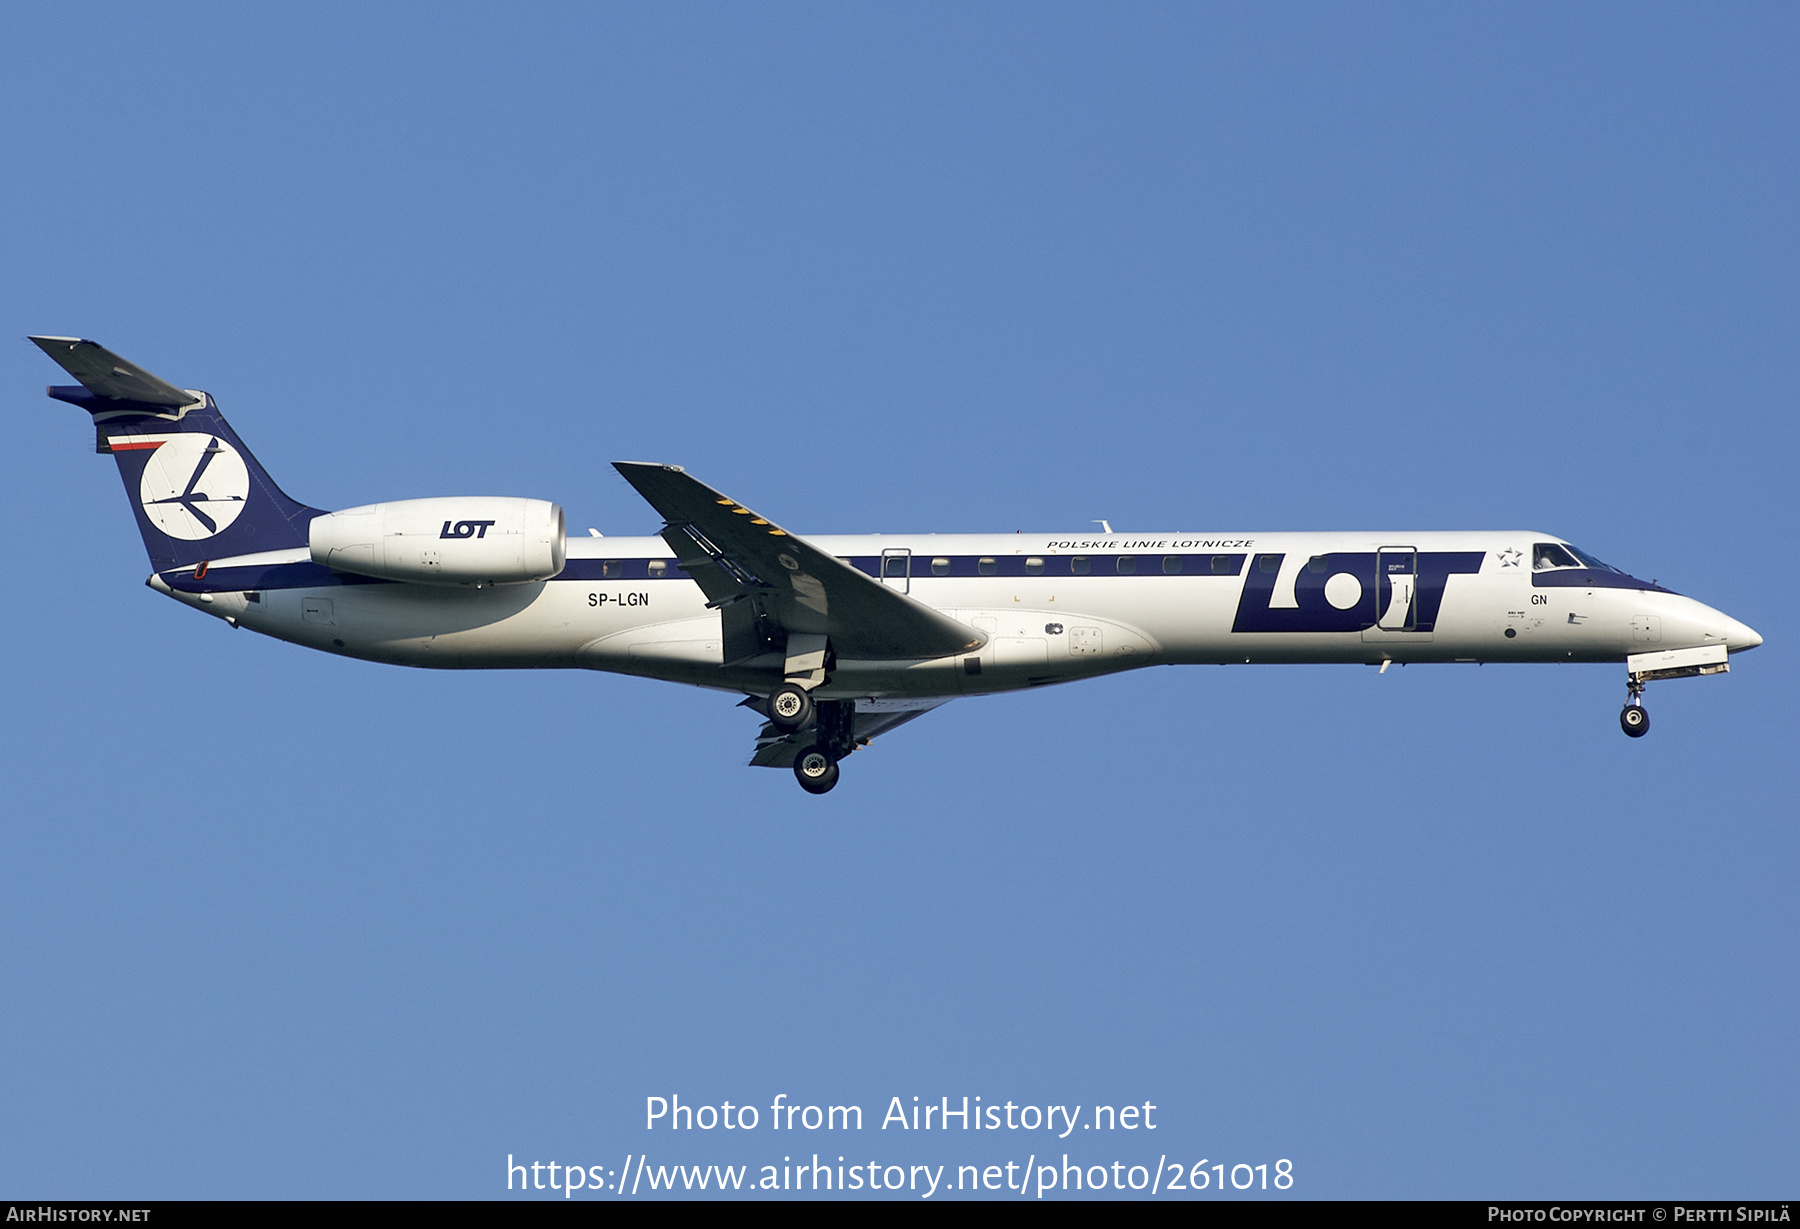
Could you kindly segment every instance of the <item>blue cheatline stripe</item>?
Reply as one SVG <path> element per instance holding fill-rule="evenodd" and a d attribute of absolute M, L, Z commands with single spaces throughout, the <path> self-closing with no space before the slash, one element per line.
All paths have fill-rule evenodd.
<path fill-rule="evenodd" d="M 621 580 L 692 579 L 673 559 L 636 558 L 632 559 L 568 559 L 563 571 L 552 579 L 558 580 Z M 660 564 L 662 571 L 651 572 L 651 564 Z"/>
<path fill-rule="evenodd" d="M 1141 554 L 1115 553 L 1086 555 L 1004 556 L 935 556 L 920 554 L 911 556 L 912 579 L 948 578 L 1165 577 L 1234 578 L 1242 574 L 1247 554 Z M 336 571 L 310 561 L 267 565 L 210 567 L 199 581 L 187 572 L 165 574 L 163 578 L 175 590 L 193 593 L 399 583 Z M 554 581 L 621 581 L 692 580 L 691 576 L 671 558 L 570 559 Z M 854 556 L 844 560 L 870 577 L 880 577 L 883 559 L 879 556 Z M 1027 570 L 1028 558 L 1042 560 L 1042 570 Z M 1120 560 L 1127 560 L 1131 571 L 1121 571 Z"/>
<path fill-rule="evenodd" d="M 1246 553 L 1132 553 L 980 556 L 976 555 L 935 556 L 925 552 L 910 555 L 910 576 L 916 579 L 974 577 L 1162 576 L 1235 577 L 1242 574 Z M 846 560 L 866 574 L 879 577 L 883 562 L 882 557 L 860 556 Z M 885 563 L 892 568 L 905 557 L 886 556 Z M 887 577 L 894 580 L 908 573 L 895 570 Z M 1034 560 L 1041 566 L 1034 571 L 1026 565 Z"/>
<path fill-rule="evenodd" d="M 1118 553 L 1083 555 L 969 555 L 937 556 L 918 552 L 909 556 L 885 556 L 887 566 L 910 565 L 911 578 L 1005 576 L 1139 575 L 1240 576 L 1247 555 L 1242 553 L 1204 554 L 1167 553 L 1157 554 Z M 608 560 L 570 560 L 555 580 L 627 580 L 688 579 L 690 575 L 673 560 L 630 559 Z M 844 560 L 871 578 L 882 576 L 884 556 L 850 556 Z M 1135 571 L 1120 571 L 1119 560 L 1129 560 Z M 1042 567 L 1031 571 L 1026 565 L 1032 558 L 1040 561 Z M 649 571 L 652 562 L 664 565 L 661 574 Z M 899 578 L 908 572 L 891 572 L 888 578 Z"/>
<path fill-rule="evenodd" d="M 190 572 L 164 573 L 162 579 L 179 592 L 195 593 L 312 588 L 396 583 L 389 581 L 339 572 L 309 561 L 279 564 L 207 568 L 204 578 L 196 580 Z"/>

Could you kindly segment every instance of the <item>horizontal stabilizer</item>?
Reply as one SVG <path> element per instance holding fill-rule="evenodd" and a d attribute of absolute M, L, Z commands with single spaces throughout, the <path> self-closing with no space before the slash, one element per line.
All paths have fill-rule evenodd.
<path fill-rule="evenodd" d="M 73 338 L 32 336 L 30 340 L 94 394 L 108 398 L 174 407 L 193 405 L 198 399 L 194 394 L 174 386 L 91 341 Z"/>

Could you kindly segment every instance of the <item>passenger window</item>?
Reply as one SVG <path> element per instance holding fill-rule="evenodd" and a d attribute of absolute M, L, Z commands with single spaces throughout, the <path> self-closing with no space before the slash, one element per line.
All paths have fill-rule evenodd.
<path fill-rule="evenodd" d="M 661 560 L 653 560 L 649 562 L 647 570 L 649 578 L 654 579 L 659 579 L 665 576 L 667 568 L 666 562 Z"/>
<path fill-rule="evenodd" d="M 1582 566 L 1565 547 L 1553 543 L 1536 543 L 1534 547 L 1534 570 L 1545 570 L 1557 568 L 1569 568 Z"/>
<path fill-rule="evenodd" d="M 1070 570 L 1072 575 L 1089 575 L 1091 564 L 1089 558 L 1084 556 L 1075 556 L 1070 558 Z"/>
<path fill-rule="evenodd" d="M 1263 554 L 1258 556 L 1258 569 L 1265 573 L 1275 573 L 1279 571 L 1282 558 L 1281 554 Z"/>
<path fill-rule="evenodd" d="M 883 567 L 884 575 L 891 577 L 906 577 L 908 573 L 908 567 L 909 557 L 889 555 L 883 557 Z"/>
<path fill-rule="evenodd" d="M 978 561 L 978 572 L 982 575 L 995 575 L 997 571 L 997 563 L 995 558 L 991 557 L 981 557 Z"/>
<path fill-rule="evenodd" d="M 1171 555 L 1163 557 L 1163 573 L 1170 575 L 1180 574 L 1183 570 L 1183 561 L 1180 555 Z"/>
<path fill-rule="evenodd" d="M 1116 565 L 1117 572 L 1122 575 L 1135 574 L 1137 562 L 1134 556 L 1122 555 L 1117 558 Z"/>
<path fill-rule="evenodd" d="M 1315 556 L 1308 560 L 1307 569 L 1310 573 L 1320 574 L 1326 572 L 1329 566 L 1328 562 L 1324 556 Z"/>
<path fill-rule="evenodd" d="M 1236 575 L 1238 568 L 1237 562 L 1232 556 L 1222 555 L 1214 555 L 1211 560 L 1211 572 L 1216 575 L 1226 574 Z"/>
<path fill-rule="evenodd" d="M 1026 559 L 1025 564 L 1025 571 L 1027 575 L 1040 575 L 1044 573 L 1045 564 L 1042 558 L 1031 557 Z"/>
<path fill-rule="evenodd" d="M 602 579 L 617 579 L 622 578 L 623 574 L 622 560 L 604 560 L 602 566 Z"/>
<path fill-rule="evenodd" d="M 930 566 L 932 574 L 936 576 L 946 576 L 950 574 L 952 564 L 948 558 L 939 557 L 932 559 Z"/>

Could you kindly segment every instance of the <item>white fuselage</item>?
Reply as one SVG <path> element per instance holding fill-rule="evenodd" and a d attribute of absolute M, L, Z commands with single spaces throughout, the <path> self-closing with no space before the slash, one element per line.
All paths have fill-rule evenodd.
<path fill-rule="evenodd" d="M 1761 642 L 1747 626 L 1697 601 L 1612 574 L 1548 575 L 1533 569 L 1533 545 L 1560 539 L 1523 532 L 822 536 L 808 540 L 989 637 L 980 651 L 926 661 L 837 661 L 819 699 L 919 699 L 1006 691 L 1155 664 L 1618 661 L 1650 649 L 1723 645 L 1735 651 Z M 588 668 L 752 693 L 766 692 L 782 673 L 777 654 L 726 664 L 720 613 L 678 568 L 662 538 L 568 538 L 564 573 L 548 581 L 471 587 L 342 580 L 198 593 L 151 584 L 187 603 L 273 637 L 347 656 L 432 668 Z M 213 562 L 220 579 L 242 568 L 303 562 L 302 549 Z"/>

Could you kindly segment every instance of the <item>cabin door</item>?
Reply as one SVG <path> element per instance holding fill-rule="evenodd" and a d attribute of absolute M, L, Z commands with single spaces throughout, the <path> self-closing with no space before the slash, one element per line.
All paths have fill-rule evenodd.
<path fill-rule="evenodd" d="M 1377 589 L 1378 613 L 1376 626 L 1379 630 L 1400 632 L 1417 630 L 1417 552 L 1415 547 L 1381 547 L 1377 553 Z"/>

